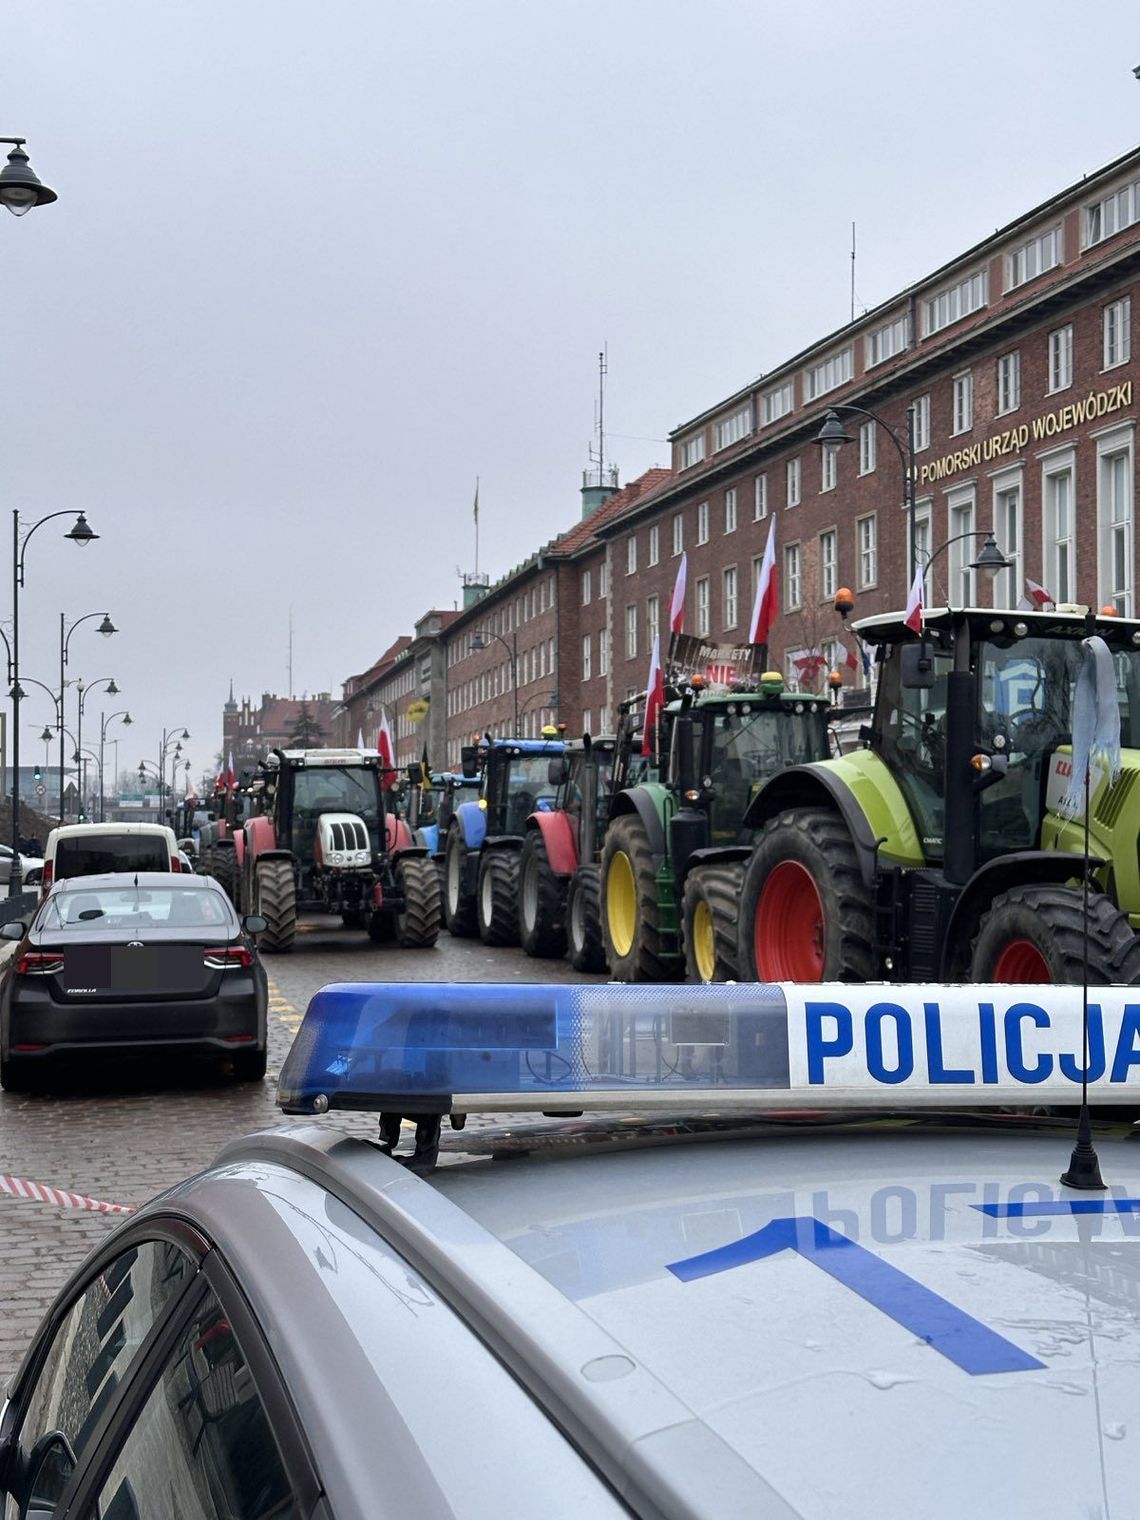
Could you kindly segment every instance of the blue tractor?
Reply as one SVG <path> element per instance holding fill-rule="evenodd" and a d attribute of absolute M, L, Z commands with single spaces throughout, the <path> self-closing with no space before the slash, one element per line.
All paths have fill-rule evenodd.
<path fill-rule="evenodd" d="M 565 743 L 552 735 L 538 739 L 495 739 L 464 747 L 461 758 L 464 777 L 480 779 L 478 799 L 459 802 L 448 825 L 444 850 L 444 919 L 450 934 L 461 937 L 479 936 L 487 946 L 513 945 L 519 943 L 518 904 L 519 859 L 531 814 L 556 806 Z"/>

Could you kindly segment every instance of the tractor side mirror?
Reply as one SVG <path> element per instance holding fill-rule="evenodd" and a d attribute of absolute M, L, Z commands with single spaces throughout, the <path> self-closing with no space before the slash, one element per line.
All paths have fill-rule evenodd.
<path fill-rule="evenodd" d="M 422 785 L 424 777 L 422 765 L 418 762 L 409 764 L 406 768 L 407 781 L 414 786 Z"/>
<path fill-rule="evenodd" d="M 472 779 L 478 777 L 477 750 L 475 746 L 463 746 L 461 750 L 461 766 L 462 774 L 465 778 Z"/>
<path fill-rule="evenodd" d="M 923 638 L 919 643 L 902 645 L 900 652 L 900 661 L 901 684 L 904 689 L 929 689 L 935 685 L 936 674 L 933 647 Z"/>
<path fill-rule="evenodd" d="M 565 756 L 559 756 L 548 761 L 548 784 L 554 787 L 558 787 L 569 778 L 569 764 Z"/>

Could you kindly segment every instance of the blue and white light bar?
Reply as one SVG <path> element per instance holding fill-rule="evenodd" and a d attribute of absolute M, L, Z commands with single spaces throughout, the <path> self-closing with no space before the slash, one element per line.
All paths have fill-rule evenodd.
<path fill-rule="evenodd" d="M 278 1103 L 288 1113 L 313 1114 L 332 1108 L 414 1112 L 555 1110 L 561 1108 L 774 1111 L 800 1107 L 819 1109 L 1004 1106 L 1079 1101 L 1082 1072 L 1082 993 L 1078 987 L 733 984 L 626 986 L 385 983 L 331 985 L 315 994 L 279 1077 Z M 1089 996 L 1089 1088 L 1092 1101 L 1117 1103 L 1140 1097 L 1140 988 L 1091 988 Z"/>

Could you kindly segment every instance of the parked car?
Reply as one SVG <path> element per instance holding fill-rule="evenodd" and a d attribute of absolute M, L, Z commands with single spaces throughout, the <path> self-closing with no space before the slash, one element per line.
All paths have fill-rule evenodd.
<path fill-rule="evenodd" d="M 176 838 L 171 828 L 160 824 L 115 822 L 65 825 L 52 829 L 47 840 L 40 884 L 45 896 L 54 881 L 118 871 L 180 871 L 182 867 Z"/>
<path fill-rule="evenodd" d="M 38 883 L 41 877 L 44 864 L 43 858 L 20 852 L 20 868 L 22 881 L 26 885 Z M 13 852 L 10 846 L 0 844 L 0 884 L 7 886 L 10 881 Z"/>
<path fill-rule="evenodd" d="M 261 1080 L 266 1070 L 267 980 L 253 941 L 265 922 L 251 915 L 240 923 L 225 893 L 212 879 L 183 873 L 140 872 L 135 875 L 109 874 L 56 883 L 29 921 L 17 920 L 0 927 L 0 939 L 19 941 L 0 978 L 0 1084 L 10 1090 L 25 1090 L 48 1074 L 98 1053 L 224 1056 L 238 1080 Z"/>

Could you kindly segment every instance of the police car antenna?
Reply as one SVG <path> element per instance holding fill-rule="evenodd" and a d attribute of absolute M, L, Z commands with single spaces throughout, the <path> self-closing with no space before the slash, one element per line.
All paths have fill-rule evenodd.
<path fill-rule="evenodd" d="M 1098 1157 L 1093 1143 L 1087 1094 L 1089 1055 L 1088 993 L 1089 985 L 1089 946 L 1088 905 L 1090 861 L 1090 789 L 1091 755 L 1084 774 L 1084 865 L 1082 895 L 1083 907 L 1082 1004 L 1082 1093 L 1076 1144 L 1072 1152 L 1068 1169 L 1060 1178 L 1063 1185 L 1077 1190 L 1105 1190 L 1106 1186 L 1101 1175 Z"/>

